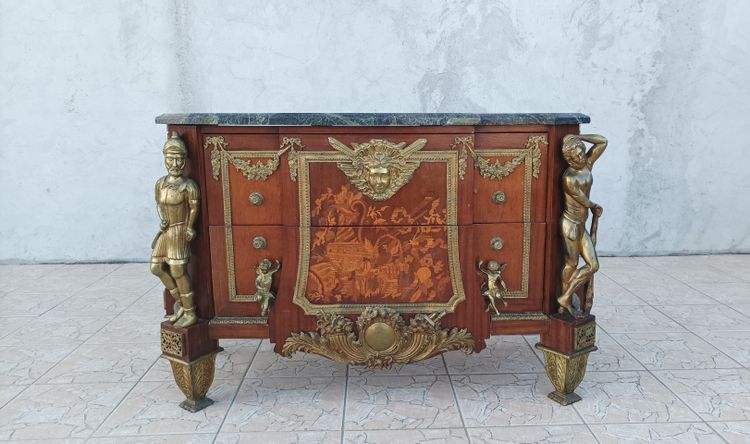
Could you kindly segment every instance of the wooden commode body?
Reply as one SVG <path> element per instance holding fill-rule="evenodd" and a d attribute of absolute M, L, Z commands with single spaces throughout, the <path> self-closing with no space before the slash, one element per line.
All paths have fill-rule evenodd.
<path fill-rule="evenodd" d="M 162 347 L 176 374 L 183 372 L 194 380 L 205 379 L 199 372 L 212 372 L 219 338 L 269 338 L 278 353 L 311 352 L 351 364 L 381 367 L 418 361 L 448 350 L 481 351 L 490 335 L 540 334 L 548 373 L 557 390 L 549 396 L 565 405 L 578 399 L 573 391 L 583 376 L 587 354 L 594 349 L 594 318 L 584 307 L 592 277 L 574 293 L 581 309 L 573 315 L 559 306 L 566 250 L 560 230 L 563 203 L 562 176 L 568 165 L 561 151 L 565 135 L 579 135 L 579 124 L 590 121 L 584 114 L 168 114 L 157 117 L 188 149 L 184 176 L 194 180 L 201 192 L 187 268 L 198 322 L 186 327 L 162 323 Z M 181 384 L 194 410 L 200 409 L 205 391 L 190 382 Z M 175 310 L 176 290 L 165 292 L 165 308 L 170 315 Z"/>

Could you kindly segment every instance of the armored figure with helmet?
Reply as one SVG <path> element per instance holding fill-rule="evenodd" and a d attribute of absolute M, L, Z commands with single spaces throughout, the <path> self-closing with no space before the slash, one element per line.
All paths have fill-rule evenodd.
<path fill-rule="evenodd" d="M 197 322 L 191 281 L 186 269 L 190 256 L 189 244 L 196 234 L 193 228 L 199 209 L 199 189 L 195 181 L 183 176 L 187 155 L 186 145 L 174 131 L 163 147 L 165 165 L 169 174 L 158 179 L 155 186 L 155 196 L 160 222 L 160 230 L 152 243 L 151 270 L 153 274 L 160 278 L 169 292 L 178 303 L 174 314 L 168 317 L 169 321 L 180 327 L 189 327 Z"/>

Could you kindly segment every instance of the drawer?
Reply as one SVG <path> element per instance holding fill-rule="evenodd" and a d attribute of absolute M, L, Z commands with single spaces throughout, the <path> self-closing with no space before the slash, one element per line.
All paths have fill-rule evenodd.
<path fill-rule="evenodd" d="M 300 227 L 301 255 L 293 301 L 308 314 L 316 314 L 323 309 L 335 313 L 358 314 L 369 305 L 387 305 L 399 311 L 412 312 L 451 312 L 465 299 L 460 262 L 462 254 L 458 239 L 459 226 L 422 226 L 402 227 L 384 226 L 378 227 Z"/>
<path fill-rule="evenodd" d="M 279 149 L 279 141 L 277 134 L 213 134 L 204 136 L 204 151 L 206 170 L 206 189 L 209 225 L 282 225 L 282 188 L 284 179 L 281 166 L 286 157 L 276 160 L 275 156 Z"/>
<path fill-rule="evenodd" d="M 282 261 L 284 246 L 284 228 L 279 226 L 233 226 L 228 231 L 225 227 L 215 226 L 210 228 L 213 297 L 217 316 L 260 316 L 260 307 L 258 303 L 247 301 L 256 291 L 255 280 L 257 276 L 256 268 L 263 259 Z M 280 272 L 273 274 L 272 291 L 279 291 Z M 286 264 L 281 265 L 294 267 L 294 264 Z"/>
<path fill-rule="evenodd" d="M 505 296 L 508 307 L 504 308 L 498 303 L 498 308 L 502 312 L 537 310 L 542 310 L 545 245 L 545 223 L 500 223 L 489 225 L 474 225 L 474 249 L 475 259 L 473 265 L 476 269 L 478 262 L 482 261 L 486 264 L 492 260 L 507 266 L 501 274 L 508 290 Z M 477 278 L 480 282 L 485 277 L 477 269 Z"/>
<path fill-rule="evenodd" d="M 299 224 L 305 226 L 452 225 L 470 222 L 471 186 L 465 175 L 466 162 L 460 162 L 460 147 L 455 140 L 470 137 L 466 134 L 397 133 L 345 134 L 295 134 L 303 146 L 297 157 L 297 194 L 300 209 Z"/>
<path fill-rule="evenodd" d="M 474 222 L 484 223 L 499 222 L 520 222 L 524 221 L 545 222 L 547 161 L 548 155 L 546 142 L 547 138 L 546 133 L 479 133 L 475 135 L 474 166 Z"/>

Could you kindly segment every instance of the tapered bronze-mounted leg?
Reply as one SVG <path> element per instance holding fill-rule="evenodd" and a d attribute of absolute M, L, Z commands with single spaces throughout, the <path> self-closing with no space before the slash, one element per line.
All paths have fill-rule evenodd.
<path fill-rule="evenodd" d="M 549 398 L 563 405 L 569 405 L 582 399 L 574 392 L 584 377 L 589 353 L 596 350 L 595 341 L 595 318 L 591 315 L 575 319 L 568 315 L 555 315 L 550 318 L 551 323 L 549 332 L 541 335 L 541 342 L 536 344 L 536 348 L 544 352 L 545 366 L 548 377 L 556 390 L 549 394 Z"/>
<path fill-rule="evenodd" d="M 218 345 L 218 341 L 209 338 L 208 331 L 208 322 L 201 320 L 196 324 L 186 328 L 178 327 L 165 320 L 161 325 L 161 340 L 162 356 L 170 361 L 176 384 L 187 398 L 179 406 L 191 412 L 199 411 L 214 403 L 206 395 L 213 381 L 216 355 L 222 350 Z"/>

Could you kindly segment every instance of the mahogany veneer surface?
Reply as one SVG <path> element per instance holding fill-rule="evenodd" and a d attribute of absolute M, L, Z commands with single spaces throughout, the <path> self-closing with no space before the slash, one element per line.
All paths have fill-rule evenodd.
<path fill-rule="evenodd" d="M 469 328 L 480 350 L 491 334 L 547 333 L 558 286 L 561 254 L 557 228 L 560 211 L 559 179 L 564 163 L 559 153 L 563 135 L 578 132 L 578 124 L 589 122 L 584 115 L 534 115 L 528 118 L 487 115 L 416 115 L 410 125 L 400 126 L 382 116 L 368 120 L 383 126 L 367 126 L 364 115 L 336 115 L 325 121 L 334 126 L 309 126 L 286 115 L 267 115 L 263 123 L 258 115 L 215 115 L 163 115 L 156 122 L 169 123 L 168 131 L 177 131 L 189 147 L 191 165 L 187 173 L 201 186 L 201 211 L 190 265 L 200 316 L 210 320 L 211 337 L 269 337 L 279 347 L 292 332 L 316 330 L 316 317 L 293 302 L 300 266 L 300 240 L 307 230 L 311 242 L 305 296 L 311 302 L 321 306 L 347 304 L 364 308 L 369 304 L 445 304 L 455 296 L 456 275 L 450 272 L 452 259 L 457 265 L 460 289 L 466 296 L 443 320 L 443 326 Z M 420 138 L 427 141 L 421 153 L 460 153 L 459 138 L 468 138 L 477 154 L 492 163 L 506 164 L 522 153 L 531 137 L 544 137 L 533 178 L 529 157 L 501 180 L 484 178 L 469 154 L 463 179 L 454 176 L 459 172 L 447 162 L 422 162 L 410 181 L 388 200 L 376 201 L 359 192 L 334 162 L 309 162 L 309 169 L 292 180 L 286 152 L 281 158 L 278 169 L 265 180 L 249 180 L 230 164 L 217 180 L 212 171 L 210 148 L 203 148 L 208 137 L 223 137 L 228 153 L 253 163 L 270 161 L 287 137 L 299 139 L 298 153 L 334 153 L 329 136 L 347 145 L 380 139 L 408 145 Z M 479 289 L 483 277 L 476 270 L 478 261 L 507 263 L 503 276 L 508 288 L 507 307 L 499 307 L 506 317 L 493 320 Z M 278 260 L 283 264 L 272 280 L 277 297 L 268 316 L 261 318 L 259 304 L 242 299 L 255 292 L 255 268 L 263 258 Z M 309 227 L 301 210 L 300 181 L 308 178 Z M 458 244 L 452 254 L 448 231 L 454 230 Z M 296 122 L 297 126 L 264 126 L 264 122 Z M 263 237 L 268 244 L 259 250 L 252 245 L 256 237 Z M 252 192 L 264 196 L 260 206 L 249 201 Z M 492 240 L 502 239 L 502 249 L 492 249 Z M 505 194 L 502 203 L 492 201 L 496 192 Z M 452 180 L 456 188 L 453 197 L 447 184 Z M 406 316 L 423 311 L 400 309 Z M 455 220 L 449 220 L 451 202 L 455 211 Z M 475 124 L 446 125 L 470 121 Z M 222 125 L 229 122 L 250 126 Z M 319 122 L 313 116 L 306 122 Z"/>

